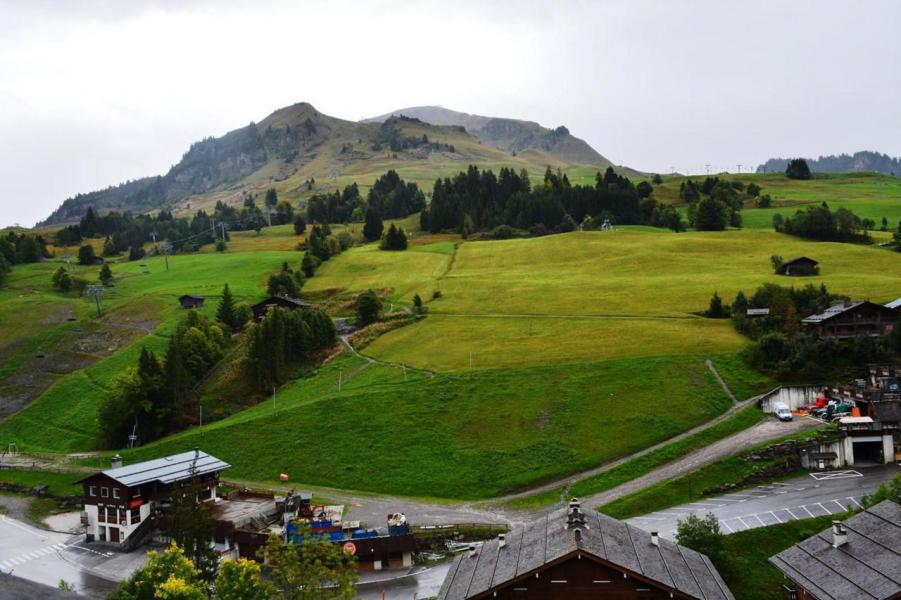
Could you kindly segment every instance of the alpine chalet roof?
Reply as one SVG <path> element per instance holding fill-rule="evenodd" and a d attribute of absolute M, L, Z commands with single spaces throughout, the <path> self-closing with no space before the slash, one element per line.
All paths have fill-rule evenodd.
<path fill-rule="evenodd" d="M 885 600 L 898 597 L 901 592 L 901 504 L 887 500 L 843 522 L 847 535 L 846 543 L 837 548 L 833 548 L 831 528 L 805 540 L 770 558 L 769 561 L 789 578 L 820 600 Z"/>
<path fill-rule="evenodd" d="M 199 450 L 196 450 L 106 470 L 102 474 L 115 480 L 123 485 L 131 487 L 154 481 L 166 484 L 187 480 L 193 477 L 219 471 L 231 467 L 228 463 Z"/>
<path fill-rule="evenodd" d="M 485 542 L 474 557 L 467 552 L 458 557 L 448 572 L 438 596 L 438 600 L 462 600 L 490 595 L 491 590 L 537 571 L 547 564 L 571 554 L 588 555 L 611 564 L 635 576 L 651 580 L 664 589 L 669 589 L 697 600 L 735 600 L 708 557 L 660 537 L 657 547 L 652 542 L 650 533 L 592 510 L 582 513 L 586 520 L 578 540 L 573 529 L 567 529 L 567 510 L 560 510 L 526 526 L 515 529 L 506 535 L 506 545 L 501 548 L 498 539 Z"/>
<path fill-rule="evenodd" d="M 898 298 L 894 300 L 885 304 L 886 308 L 897 309 L 901 309 L 901 298 Z"/>
<path fill-rule="evenodd" d="M 831 306 L 821 313 L 808 316 L 802 320 L 803 323 L 816 324 L 828 320 L 837 316 L 865 305 L 869 305 L 875 307 L 879 310 L 889 312 L 891 308 L 865 301 L 859 301 L 850 303 L 841 303 Z"/>

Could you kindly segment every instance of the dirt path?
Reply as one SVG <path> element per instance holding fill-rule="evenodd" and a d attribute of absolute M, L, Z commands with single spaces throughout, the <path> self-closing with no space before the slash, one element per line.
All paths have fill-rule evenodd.
<path fill-rule="evenodd" d="M 709 464 L 772 439 L 821 425 L 820 421 L 802 416 L 790 422 L 783 422 L 770 418 L 750 428 L 690 453 L 649 473 L 609 490 L 583 498 L 583 504 L 593 507 L 600 506 L 657 483 L 689 473 Z"/>

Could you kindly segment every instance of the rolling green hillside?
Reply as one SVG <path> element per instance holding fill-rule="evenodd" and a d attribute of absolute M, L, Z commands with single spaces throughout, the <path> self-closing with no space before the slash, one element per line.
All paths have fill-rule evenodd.
<path fill-rule="evenodd" d="M 659 442 L 722 413 L 731 403 L 703 363 L 710 356 L 741 398 L 766 390 L 773 382 L 747 368 L 736 355 L 747 343 L 727 321 L 698 318 L 714 290 L 728 302 L 740 288 L 748 293 L 764 282 L 799 285 L 824 283 L 834 292 L 881 302 L 901 295 L 901 254 L 875 246 L 809 242 L 761 229 L 677 233 L 646 227 L 619 228 L 611 232 L 578 232 L 527 239 L 470 242 L 452 234 L 429 235 L 419 231 L 415 214 L 402 222 L 412 239 L 406 252 L 384 252 L 372 244 L 354 247 L 323 264 L 302 291 L 342 315 L 350 311 L 343 299 L 368 288 L 381 290 L 392 306 L 408 307 L 415 293 L 426 299 L 427 318 L 377 337 L 362 352 L 382 362 L 371 362 L 347 352 L 318 370 L 284 386 L 274 397 L 198 429 L 190 429 L 128 453 L 129 461 L 198 445 L 232 463 L 235 478 L 273 480 L 284 470 L 298 483 L 447 498 L 484 498 L 574 472 Z M 104 316 L 97 318 L 90 301 L 52 291 L 49 276 L 60 265 L 56 260 L 15 266 L 0 296 L 0 404 L 34 388 L 36 400 L 0 422 L 0 446 L 15 443 L 21 451 L 67 453 L 97 449 L 96 410 L 107 394 L 110 380 L 134 361 L 143 344 L 160 352 L 183 313 L 175 299 L 184 292 L 207 296 L 204 312 L 212 316 L 222 286 L 226 281 L 241 302 L 262 297 L 267 277 L 284 261 L 296 265 L 301 256 L 290 225 L 234 233 L 226 251 L 171 256 L 168 272 L 161 257 L 139 262 L 112 263 L 117 285 L 104 296 Z M 901 188 L 868 176 L 858 175 L 795 183 L 773 176 L 754 176 L 780 202 L 827 202 L 861 212 L 891 208 L 901 197 Z M 801 280 L 774 276 L 768 257 L 807 255 L 821 261 L 821 275 Z M 655 191 L 661 197 L 678 190 L 678 181 L 668 178 Z M 99 267 L 74 267 L 76 275 L 95 280 Z M 236 406 L 252 404 L 248 398 L 238 398 Z"/>

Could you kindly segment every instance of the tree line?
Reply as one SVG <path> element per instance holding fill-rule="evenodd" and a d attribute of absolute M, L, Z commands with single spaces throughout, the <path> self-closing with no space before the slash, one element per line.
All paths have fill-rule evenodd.
<path fill-rule="evenodd" d="M 380 220 L 387 219 L 402 218 L 421 211 L 426 207 L 425 195 L 415 183 L 404 181 L 395 170 L 389 170 L 375 181 L 364 200 L 356 183 L 347 186 L 342 190 L 327 194 L 314 194 L 307 203 L 306 220 L 312 223 L 335 223 L 364 222 L 376 217 Z"/>
<path fill-rule="evenodd" d="M 811 206 L 797 212 L 792 216 L 787 218 L 778 213 L 773 216 L 773 226 L 776 231 L 809 239 L 821 241 L 853 242 L 866 243 L 872 242 L 867 229 L 874 228 L 875 224 L 871 219 L 862 219 L 852 211 L 841 207 L 835 211 L 830 210 L 825 201 L 819 206 Z"/>
<path fill-rule="evenodd" d="M 621 224 L 648 224 L 682 230 L 684 225 L 678 212 L 671 206 L 659 206 L 651 193 L 650 183 L 639 190 L 627 177 L 619 175 L 610 167 L 602 174 L 598 172 L 594 186 L 572 185 L 566 174 L 547 169 L 541 184 L 533 186 L 528 173 L 503 167 L 497 173 L 471 165 L 453 177 L 435 180 L 430 206 L 421 212 L 421 227 L 431 232 L 454 231 L 467 235 L 480 231 L 490 231 L 504 226 L 521 230 L 529 230 L 536 235 L 552 231 L 568 231 L 574 229 L 577 223 L 599 225 L 606 221 Z"/>

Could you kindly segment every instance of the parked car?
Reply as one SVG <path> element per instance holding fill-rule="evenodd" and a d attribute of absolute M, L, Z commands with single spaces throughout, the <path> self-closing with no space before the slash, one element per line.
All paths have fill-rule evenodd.
<path fill-rule="evenodd" d="M 793 417 L 791 411 L 787 405 L 783 403 L 776 403 L 774 407 L 775 408 L 774 413 L 779 420 L 786 421 L 791 421 Z"/>

